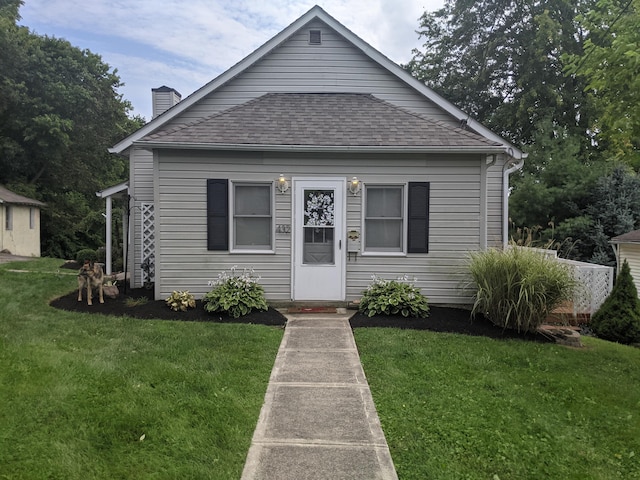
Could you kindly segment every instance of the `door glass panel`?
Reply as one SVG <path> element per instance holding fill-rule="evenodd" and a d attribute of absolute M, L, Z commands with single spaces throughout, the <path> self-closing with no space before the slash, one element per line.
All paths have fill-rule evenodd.
<path fill-rule="evenodd" d="M 303 264 L 335 264 L 334 231 L 334 190 L 305 190 L 303 195 L 304 209 L 304 221 Z"/>

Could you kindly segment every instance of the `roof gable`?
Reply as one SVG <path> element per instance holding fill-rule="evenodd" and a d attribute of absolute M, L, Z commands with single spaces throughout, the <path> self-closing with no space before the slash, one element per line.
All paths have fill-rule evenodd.
<path fill-rule="evenodd" d="M 406 148 L 447 151 L 452 148 L 481 152 L 498 152 L 501 144 L 464 130 L 414 114 L 368 94 L 342 93 L 270 93 L 189 125 L 158 131 L 142 139 L 139 144 L 168 147 L 205 146 L 210 148 L 245 145 L 259 146 L 263 147 L 284 145 L 302 148 L 318 148 L 347 147 L 351 149 L 360 148 Z"/>
<path fill-rule="evenodd" d="M 320 6 L 315 6 L 305 14 L 244 59 L 176 105 L 166 112 L 151 121 L 136 132 L 115 145 L 110 151 L 114 153 L 122 153 L 138 141 L 158 130 L 197 103 L 254 65 L 296 33 L 312 22 L 319 21 L 330 27 L 371 60 L 444 111 L 449 115 L 461 122 L 465 121 L 469 129 L 476 132 L 490 141 L 503 145 L 503 150 L 507 151 L 516 158 L 520 158 L 524 155 L 515 147 L 473 119 L 420 82 L 399 66 L 357 36 L 329 15 Z"/>

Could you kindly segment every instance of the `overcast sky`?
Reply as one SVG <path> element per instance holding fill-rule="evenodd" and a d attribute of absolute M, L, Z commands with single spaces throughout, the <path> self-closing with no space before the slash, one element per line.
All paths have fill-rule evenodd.
<path fill-rule="evenodd" d="M 165 85 L 175 88 L 184 98 L 244 58 L 317 4 L 354 33 L 397 63 L 406 63 L 411 57 L 411 50 L 421 45 L 416 33 L 422 13 L 443 7 L 444 0 L 157 0 L 26 0 L 20 11 L 23 20 L 19 22 L 38 34 L 65 38 L 75 46 L 101 55 L 104 61 L 117 70 L 124 85 L 120 91 L 134 106 L 134 113 L 151 119 L 151 89 Z"/>

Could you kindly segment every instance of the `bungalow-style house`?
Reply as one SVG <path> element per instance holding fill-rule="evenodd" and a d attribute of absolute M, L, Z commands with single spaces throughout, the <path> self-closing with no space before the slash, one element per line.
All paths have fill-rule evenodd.
<path fill-rule="evenodd" d="M 44 203 L 15 193 L 0 185 L 0 252 L 6 252 L 14 255 L 39 257 L 41 253 L 40 232 L 40 209 L 46 205 Z"/>
<path fill-rule="evenodd" d="M 154 105 L 173 105 L 109 151 L 130 158 L 131 245 L 128 263 L 134 288 L 154 280 L 156 299 L 166 298 L 174 290 L 187 290 L 201 298 L 221 271 L 253 269 L 271 303 L 323 301 L 340 304 L 357 300 L 375 275 L 387 279 L 408 275 L 433 304 L 464 305 L 470 302 L 470 293 L 459 289 L 467 253 L 506 242 L 508 175 L 523 165 L 524 154 L 424 85 L 316 6 L 236 65 L 183 100 L 172 88 L 154 89 Z"/>
<path fill-rule="evenodd" d="M 640 296 L 640 230 L 635 230 L 613 238 L 609 241 L 613 246 L 615 252 L 618 269 L 616 270 L 619 272 L 625 260 L 628 262 L 630 268 L 630 272 L 636 287 L 639 291 L 638 295 Z"/>

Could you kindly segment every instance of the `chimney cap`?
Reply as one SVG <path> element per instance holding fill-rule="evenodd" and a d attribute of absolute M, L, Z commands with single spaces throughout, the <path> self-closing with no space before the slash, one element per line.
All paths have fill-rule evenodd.
<path fill-rule="evenodd" d="M 162 93 L 169 92 L 173 92 L 179 97 L 183 96 L 178 92 L 178 91 L 173 88 L 163 85 L 163 86 L 156 88 L 152 88 L 152 92 L 157 92 Z"/>

